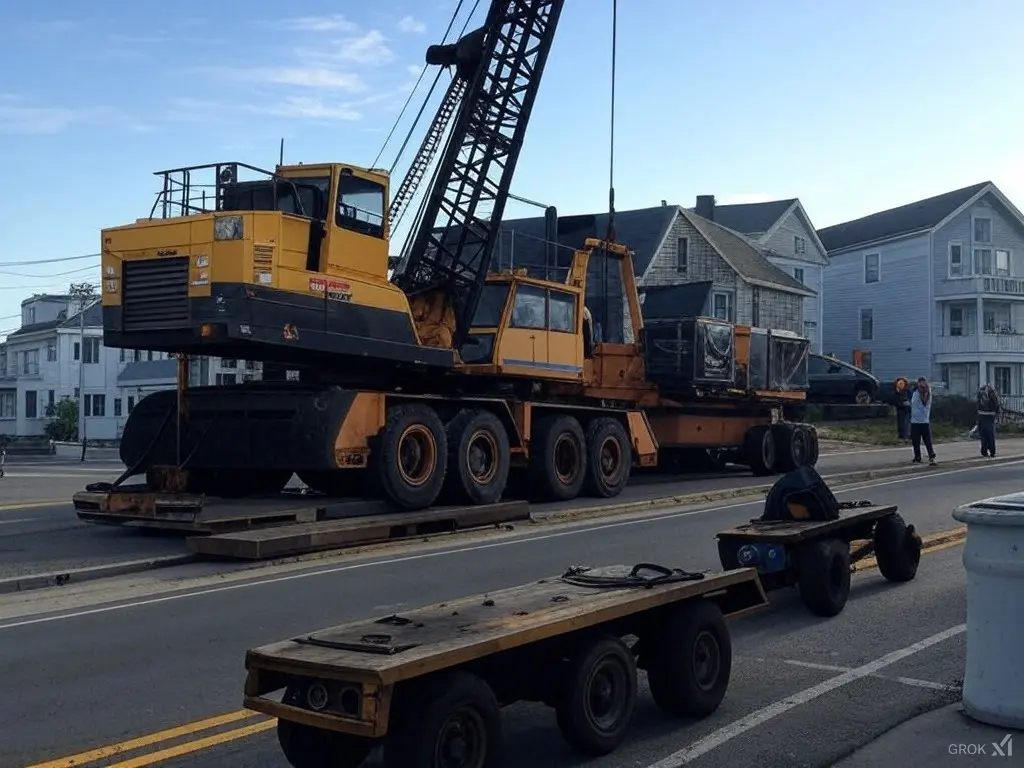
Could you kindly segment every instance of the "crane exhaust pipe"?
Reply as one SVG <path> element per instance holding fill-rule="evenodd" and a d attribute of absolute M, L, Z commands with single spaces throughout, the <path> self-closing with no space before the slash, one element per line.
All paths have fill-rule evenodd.
<path fill-rule="evenodd" d="M 426 63 L 431 66 L 456 67 L 459 77 L 469 80 L 474 76 L 482 62 L 486 28 L 483 27 L 468 33 L 454 43 L 429 46 L 426 52 Z"/>

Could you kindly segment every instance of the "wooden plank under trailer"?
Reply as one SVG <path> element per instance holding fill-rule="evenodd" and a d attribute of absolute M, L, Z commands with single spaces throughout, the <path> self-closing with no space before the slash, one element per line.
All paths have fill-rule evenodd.
<path fill-rule="evenodd" d="M 873 554 L 883 577 L 892 582 L 910 581 L 915 577 L 920 560 L 922 541 L 912 525 L 907 525 L 894 505 L 875 505 L 863 502 L 840 502 L 839 518 L 831 520 L 787 520 L 769 521 L 757 519 L 717 534 L 720 563 L 726 570 L 744 567 L 756 568 L 766 591 L 797 586 L 803 602 L 810 611 L 821 616 L 836 616 L 842 611 L 849 597 L 852 568 L 855 563 Z"/>
<path fill-rule="evenodd" d="M 594 756 L 612 753 L 626 737 L 637 701 L 637 669 L 645 669 L 655 702 L 663 710 L 678 717 L 705 717 L 717 709 L 728 688 L 732 658 L 727 620 L 768 604 L 755 569 L 740 569 L 718 574 L 695 574 L 645 564 L 594 569 L 571 568 L 564 575 L 490 593 L 464 598 L 374 620 L 356 621 L 247 651 L 244 707 L 278 718 L 278 742 L 292 766 L 328 765 L 358 768 L 377 744 L 383 744 L 386 768 L 441 768 L 447 750 L 462 750 L 465 765 L 491 765 L 503 742 L 500 707 L 519 701 L 539 701 L 555 708 L 564 738 L 581 753 Z"/>
<path fill-rule="evenodd" d="M 153 492 L 143 485 L 125 485 L 111 490 L 79 492 L 73 495 L 73 503 L 79 519 L 93 524 L 126 525 L 201 535 L 188 540 L 193 551 L 209 555 L 255 560 L 418 535 L 492 525 L 529 518 L 529 507 L 526 501 L 464 507 L 437 507 L 419 512 L 396 513 L 385 501 L 347 498 L 333 499 L 294 493 L 284 493 L 270 497 L 233 500 L 210 499 L 200 494 Z M 197 543 L 210 539 L 207 545 Z"/>

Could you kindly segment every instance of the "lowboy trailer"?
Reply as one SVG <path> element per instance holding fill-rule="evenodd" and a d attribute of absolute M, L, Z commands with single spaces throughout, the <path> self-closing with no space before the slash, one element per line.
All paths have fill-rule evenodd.
<path fill-rule="evenodd" d="M 349 623 L 247 651 L 244 707 L 278 718 L 277 731 L 283 753 L 294 768 L 356 768 L 382 743 L 386 768 L 441 768 L 448 765 L 495 766 L 502 748 L 501 707 L 519 701 L 540 701 L 555 709 L 562 736 L 582 754 L 594 756 L 612 753 L 626 738 L 638 696 L 637 669 L 645 669 L 654 701 L 664 711 L 676 717 L 706 717 L 718 709 L 728 686 L 733 658 L 727 620 L 768 604 L 753 568 L 708 575 L 645 564 L 592 569 L 575 566 L 557 577 L 372 620 Z"/>

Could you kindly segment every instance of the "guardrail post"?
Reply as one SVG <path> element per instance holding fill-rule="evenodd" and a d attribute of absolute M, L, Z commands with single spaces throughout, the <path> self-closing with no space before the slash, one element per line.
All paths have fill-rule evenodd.
<path fill-rule="evenodd" d="M 1000 727 L 1024 729 L 1024 492 L 1005 496 L 986 499 L 956 508 L 952 517 L 968 526 L 962 561 L 967 573 L 967 655 L 963 689 L 964 713 L 977 721 Z"/>

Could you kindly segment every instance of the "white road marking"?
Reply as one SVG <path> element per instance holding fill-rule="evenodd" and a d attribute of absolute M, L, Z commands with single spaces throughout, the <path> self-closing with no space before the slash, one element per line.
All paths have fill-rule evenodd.
<path fill-rule="evenodd" d="M 880 674 L 875 674 L 870 677 L 901 683 L 905 685 L 943 691 L 959 691 L 960 687 L 915 678 L 901 677 L 891 677 Z M 837 672 L 847 672 L 854 668 L 848 666 L 827 664 L 793 660 L 785 660 L 786 664 L 817 670 Z"/>
<path fill-rule="evenodd" d="M 27 522 L 34 521 L 34 518 L 21 518 L 19 519 L 4 519 L 0 520 L 0 525 Z"/>
<path fill-rule="evenodd" d="M 164 603 L 177 600 L 281 583 L 330 574 L 449 556 L 530 543 L 637 525 L 653 523 L 763 504 L 762 499 L 672 513 L 653 515 L 597 525 L 582 525 L 578 528 L 543 534 L 526 534 L 501 541 L 363 562 L 345 564 L 322 569 L 271 577 L 216 587 L 207 587 L 159 597 L 143 599 L 0 624 L 0 631 L 21 627 Z M 843 494 L 853 491 L 935 478 L 993 467 L 985 465 L 941 471 L 926 471 L 903 477 L 839 488 L 836 493 Z M 1001 468 L 1024 464 L 1024 459 L 997 465 Z"/>
<path fill-rule="evenodd" d="M 793 709 L 858 680 L 874 675 L 880 670 L 947 640 L 965 631 L 967 624 L 959 624 L 898 650 L 771 704 L 713 732 L 707 736 L 647 767 L 652 768 L 678 768 L 723 745 L 735 738 Z"/>

